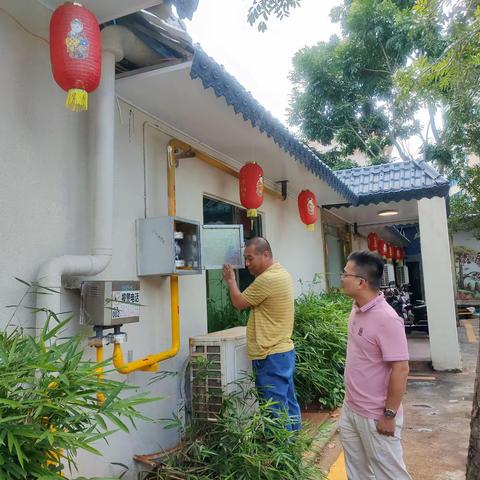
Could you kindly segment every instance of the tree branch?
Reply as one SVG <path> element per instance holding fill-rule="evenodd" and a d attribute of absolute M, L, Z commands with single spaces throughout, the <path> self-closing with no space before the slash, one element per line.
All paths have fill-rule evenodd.
<path fill-rule="evenodd" d="M 413 159 L 411 157 L 407 155 L 397 140 L 393 135 L 390 135 L 390 141 L 391 139 L 393 145 L 396 147 L 399 154 L 403 161 L 408 162 L 406 161 L 410 161 Z"/>
<path fill-rule="evenodd" d="M 383 42 L 379 42 L 381 48 L 386 61 L 387 67 L 389 71 L 390 74 L 393 74 L 393 70 L 392 70 L 389 59 L 387 55 L 384 47 L 382 43 Z"/>
<path fill-rule="evenodd" d="M 374 158 L 378 157 L 377 156 L 370 148 L 361 136 L 354 127 L 355 126 L 351 125 L 347 120 L 346 123 L 352 131 L 362 143 L 366 149 L 371 155 Z"/>
<path fill-rule="evenodd" d="M 443 143 L 442 142 L 440 136 L 440 134 L 436 126 L 435 117 L 435 109 L 431 102 L 428 102 L 427 105 L 430 120 L 430 124 L 432 131 L 433 136 L 437 144 Z"/>

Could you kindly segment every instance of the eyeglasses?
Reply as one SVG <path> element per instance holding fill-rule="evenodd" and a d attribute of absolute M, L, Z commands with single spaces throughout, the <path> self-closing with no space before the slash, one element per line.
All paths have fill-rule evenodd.
<path fill-rule="evenodd" d="M 340 276 L 343 278 L 348 277 L 354 277 L 359 278 L 367 282 L 367 279 L 364 277 L 360 275 L 345 273 L 347 272 L 342 272 Z"/>

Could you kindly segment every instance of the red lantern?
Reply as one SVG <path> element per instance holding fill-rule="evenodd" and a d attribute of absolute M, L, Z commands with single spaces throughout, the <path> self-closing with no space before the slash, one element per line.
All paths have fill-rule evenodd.
<path fill-rule="evenodd" d="M 386 242 L 384 240 L 380 239 L 378 242 L 378 252 L 382 258 L 386 259 L 387 257 L 388 250 Z"/>
<path fill-rule="evenodd" d="M 387 244 L 387 259 L 389 260 L 393 260 L 394 258 L 395 247 L 392 244 L 388 243 Z"/>
<path fill-rule="evenodd" d="M 377 251 L 378 247 L 378 236 L 375 232 L 371 232 L 368 236 L 368 249 L 371 251 Z"/>
<path fill-rule="evenodd" d="M 396 250 L 397 251 L 396 254 L 399 266 L 403 266 L 403 261 L 405 257 L 405 251 L 403 248 L 399 247 L 397 247 Z"/>
<path fill-rule="evenodd" d="M 314 231 L 314 225 L 318 218 L 318 209 L 315 196 L 311 191 L 307 190 L 300 191 L 298 198 L 298 203 L 299 213 L 302 221 L 307 227 L 307 231 Z"/>
<path fill-rule="evenodd" d="M 94 14 L 79 4 L 65 3 L 54 11 L 50 23 L 50 54 L 53 77 L 59 86 L 68 93 L 65 106 L 72 111 L 88 110 L 88 94 L 96 89 L 99 85 L 101 73 L 101 40 L 98 22 Z"/>
<path fill-rule="evenodd" d="M 239 182 L 240 200 L 242 204 L 247 210 L 247 216 L 253 220 L 257 215 L 257 209 L 263 204 L 264 183 L 263 172 L 262 168 L 257 163 L 253 162 L 251 163 L 247 163 L 240 169 L 239 176 Z"/>

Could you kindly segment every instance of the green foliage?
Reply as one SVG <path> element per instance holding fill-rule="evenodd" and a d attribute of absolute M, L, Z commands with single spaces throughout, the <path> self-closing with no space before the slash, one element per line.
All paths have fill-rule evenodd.
<path fill-rule="evenodd" d="M 237 392 L 224 395 L 222 406 L 215 422 L 190 421 L 185 428 L 177 416 L 166 427 L 175 428 L 181 432 L 183 438 L 182 449 L 162 458 L 162 464 L 157 471 L 147 476 L 148 480 L 186 479 L 193 480 L 303 480 L 319 478 L 319 472 L 302 457 L 312 443 L 305 431 L 297 433 L 288 430 L 286 426 L 289 420 L 284 412 L 278 418 L 271 415 L 272 403 L 260 401 L 250 378 L 237 382 Z"/>
<path fill-rule="evenodd" d="M 416 96 L 401 97 L 394 80 L 395 72 L 406 65 L 417 52 L 427 51 L 424 39 L 427 31 L 433 42 L 438 36 L 438 28 L 431 24 L 427 25 L 413 22 L 413 0 L 344 0 L 343 4 L 332 11 L 332 20 L 341 24 L 343 37 L 334 36 L 327 42 L 320 42 L 315 46 L 302 49 L 294 56 L 294 70 L 291 76 L 293 91 L 289 119 L 291 124 L 299 127 L 307 140 L 320 142 L 325 145 L 336 143 L 343 157 L 350 155 L 357 149 L 366 154 L 375 163 L 385 162 L 385 150 L 394 144 L 404 160 L 410 158 L 400 141 L 419 133 L 419 126 L 413 115 L 421 106 Z"/>
<path fill-rule="evenodd" d="M 244 326 L 247 324 L 249 313 L 249 309 L 241 311 L 234 308 L 230 300 L 223 302 L 216 302 L 215 300 L 209 299 L 207 302 L 207 307 L 208 329 L 209 332 L 214 332 L 238 326 Z"/>
<path fill-rule="evenodd" d="M 442 129 L 437 128 L 432 122 L 432 131 L 435 142 L 427 144 L 424 150 L 426 159 L 434 162 L 441 171 L 457 182 L 461 192 L 452 198 L 451 207 L 450 227 L 454 231 L 469 230 L 478 236 L 480 232 L 480 168 L 465 159 L 480 153 L 480 99 L 478 95 L 478 79 L 480 75 L 480 7 L 478 2 L 460 1 L 454 4 L 444 0 L 429 1 L 417 0 L 413 10 L 415 23 L 435 23 L 441 28 L 441 48 L 430 54 L 421 55 L 410 65 L 399 72 L 396 79 L 398 87 L 405 97 L 414 95 L 441 109 L 443 114 Z"/>
<path fill-rule="evenodd" d="M 421 0 L 344 0 L 331 13 L 332 20 L 341 25 L 343 35 L 301 50 L 294 56 L 293 92 L 289 115 L 290 124 L 299 127 L 305 140 L 338 145 L 329 157 L 322 154 L 322 159 L 335 169 L 344 168 L 341 161 L 358 149 L 369 157 L 372 164 L 384 163 L 386 148 L 394 145 L 404 161 L 412 158 L 401 142 L 418 135 L 422 141 L 424 159 L 435 164 L 441 172 L 457 182 L 463 193 L 452 202 L 452 229 L 459 228 L 463 217 L 468 218 L 464 228 L 478 233 L 480 171 L 464 160 L 473 155 L 480 156 L 480 97 L 478 93 L 478 79 L 480 75 L 480 6 L 479 1 Z M 429 123 L 423 132 L 415 116 L 421 109 L 429 112 Z M 440 123 L 437 112 L 443 115 Z"/>
<path fill-rule="evenodd" d="M 480 74 L 479 50 L 480 46 L 480 7 L 477 2 L 459 1 L 453 7 L 449 2 L 440 0 L 429 2 L 417 0 L 414 10 L 416 22 L 434 22 L 441 26 L 443 47 L 436 55 L 422 55 L 407 70 L 400 86 L 411 92 L 407 85 L 413 85 L 417 94 L 430 99 L 438 105 L 443 107 L 444 115 L 444 129 L 441 135 L 440 143 L 453 150 L 457 149 L 458 158 L 461 159 L 463 153 L 480 151 L 479 115 L 480 111 L 480 102 L 478 96 L 478 78 Z"/>
<path fill-rule="evenodd" d="M 471 232 L 477 239 L 480 239 L 480 197 L 472 198 L 464 192 L 460 192 L 450 198 L 450 206 L 449 227 L 452 232 L 467 231 Z"/>
<path fill-rule="evenodd" d="M 349 158 L 346 158 L 338 148 L 334 148 L 326 152 L 320 152 L 310 146 L 309 148 L 328 166 L 333 170 L 351 169 L 359 166 L 356 161 Z"/>
<path fill-rule="evenodd" d="M 254 0 L 248 12 L 248 23 L 253 26 L 258 22 L 258 31 L 263 32 L 267 30 L 267 22 L 273 13 L 280 20 L 289 16 L 291 11 L 297 7 L 300 6 L 301 0 Z"/>
<path fill-rule="evenodd" d="M 309 292 L 302 295 L 295 301 L 295 325 L 293 338 L 297 354 L 297 360 L 295 378 L 295 384 L 299 401 L 303 405 L 317 402 L 324 408 L 333 409 L 339 406 L 343 401 L 344 391 L 343 374 L 346 354 L 347 332 L 347 319 L 352 307 L 352 301 L 340 293 L 331 293 L 317 294 Z"/>
<path fill-rule="evenodd" d="M 347 327 L 347 320 L 352 304 L 351 300 L 340 293 L 314 293 L 312 287 L 295 301 L 295 323 L 292 338 L 295 344 L 297 355 L 297 363 L 295 377 L 295 383 L 299 401 L 303 406 L 313 403 L 317 403 L 324 408 L 333 409 L 340 405 L 344 395 L 343 372 L 345 360 Z M 248 316 L 247 312 L 238 312 L 230 303 L 223 306 L 218 306 L 213 302 L 208 302 L 209 331 L 216 331 L 247 324 Z"/>
<path fill-rule="evenodd" d="M 135 408 L 140 405 L 155 400 L 138 394 L 124 396 L 125 391 L 135 388 L 123 383 L 105 378 L 100 384 L 96 375 L 97 363 L 82 360 L 83 350 L 81 337 L 76 336 L 61 338 L 62 331 L 70 319 L 52 326 L 58 318 L 50 312 L 44 328 L 37 339 L 27 334 L 21 328 L 0 332 L 0 479 L 62 479 L 61 473 L 66 467 L 75 468 L 75 457 L 79 450 L 100 454 L 92 445 L 97 440 L 104 439 L 115 431 L 108 423 L 118 430 L 129 431 L 125 419 L 134 427 L 134 419 L 146 419 Z M 102 392 L 107 398 L 101 406 L 97 401 L 96 392 Z"/>

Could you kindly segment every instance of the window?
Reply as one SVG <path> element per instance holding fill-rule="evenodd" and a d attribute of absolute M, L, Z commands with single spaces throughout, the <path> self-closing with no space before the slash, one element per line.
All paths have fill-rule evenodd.
<path fill-rule="evenodd" d="M 208 330 L 210 332 L 232 327 L 241 323 L 245 316 L 236 312 L 231 304 L 227 287 L 224 283 L 221 270 L 208 270 L 206 274 L 207 296 Z M 262 226 L 261 215 L 252 221 L 246 216 L 246 209 L 232 205 L 228 203 L 207 197 L 203 197 L 203 224 L 216 225 L 243 224 L 244 238 L 245 241 L 256 236 L 262 236 Z M 252 283 L 254 279 L 250 274 L 247 269 L 237 270 L 237 280 L 241 292 Z"/>

